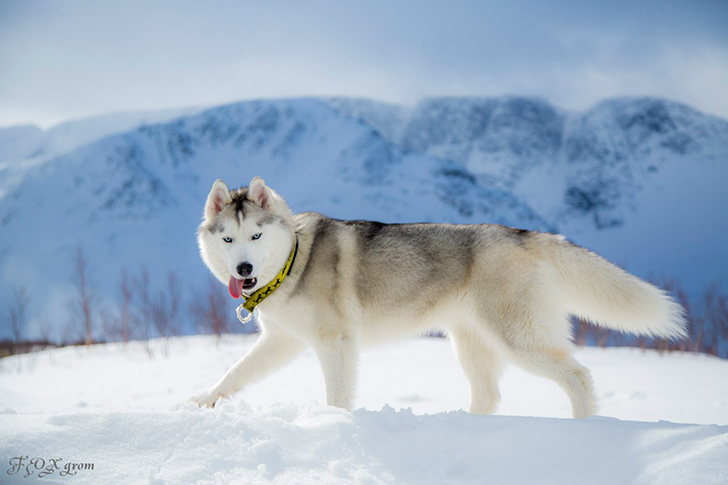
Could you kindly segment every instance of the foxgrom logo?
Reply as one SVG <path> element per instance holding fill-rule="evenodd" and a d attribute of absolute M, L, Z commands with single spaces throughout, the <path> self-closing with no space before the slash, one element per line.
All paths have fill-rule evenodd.
<path fill-rule="evenodd" d="M 46 459 L 39 457 L 30 458 L 24 455 L 11 458 L 9 461 L 10 468 L 5 472 L 9 475 L 15 475 L 20 473 L 23 478 L 29 478 L 37 473 L 38 478 L 43 478 L 58 472 L 60 476 L 70 476 L 75 475 L 80 471 L 94 470 L 94 463 L 83 463 L 69 462 L 62 464 L 63 458 L 48 458 Z"/>

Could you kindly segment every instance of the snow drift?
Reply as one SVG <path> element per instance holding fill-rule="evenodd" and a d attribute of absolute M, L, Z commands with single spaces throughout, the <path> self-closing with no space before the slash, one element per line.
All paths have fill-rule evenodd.
<path fill-rule="evenodd" d="M 442 339 L 417 339 L 363 353 L 357 409 L 352 413 L 318 404 L 324 397 L 323 379 L 314 352 L 306 352 L 288 367 L 211 409 L 200 409 L 184 400 L 213 382 L 254 343 L 255 337 L 227 337 L 218 343 L 211 336 L 173 339 L 169 357 L 162 357 L 163 341 L 152 341 L 152 360 L 142 343 L 100 345 L 89 348 L 66 348 L 0 360 L 0 456 L 5 466 L 2 483 L 118 483 L 169 484 L 288 483 L 435 484 L 508 483 L 531 484 L 723 484 L 728 476 L 728 362 L 701 355 L 643 353 L 633 349 L 580 349 L 576 357 L 592 370 L 602 407 L 599 415 L 585 420 L 560 419 L 570 413 L 568 399 L 555 384 L 509 366 L 502 380 L 501 415 L 475 416 L 460 410 L 468 402 L 466 381 L 447 342 Z M 59 464 L 90 464 L 71 477 L 59 475 L 62 467 L 41 479 L 35 466 L 9 476 L 10 460 L 20 456 L 48 460 L 60 458 Z"/>

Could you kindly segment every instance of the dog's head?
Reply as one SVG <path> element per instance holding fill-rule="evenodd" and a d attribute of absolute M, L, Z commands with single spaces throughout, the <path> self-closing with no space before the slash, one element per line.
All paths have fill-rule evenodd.
<path fill-rule="evenodd" d="M 254 177 L 249 186 L 231 191 L 222 180 L 216 180 L 208 196 L 204 212 L 204 220 L 198 231 L 198 243 L 203 261 L 220 281 L 228 285 L 231 296 L 238 299 L 242 293 L 250 294 L 266 284 L 276 276 L 289 257 L 294 241 L 293 218 L 290 210 L 283 198 L 265 184 L 261 177 Z"/>

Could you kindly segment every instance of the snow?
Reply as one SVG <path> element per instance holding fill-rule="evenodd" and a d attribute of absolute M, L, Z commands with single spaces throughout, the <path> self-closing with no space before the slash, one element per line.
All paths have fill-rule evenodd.
<path fill-rule="evenodd" d="M 461 410 L 468 402 L 467 385 L 446 339 L 415 339 L 363 352 L 355 412 L 323 406 L 324 382 L 313 352 L 307 352 L 285 368 L 210 409 L 199 409 L 185 400 L 212 385 L 252 344 L 257 336 L 226 336 L 218 343 L 212 336 L 173 338 L 165 357 L 163 341 L 153 341 L 148 349 L 141 343 L 99 345 L 89 348 L 63 348 L 0 360 L 0 454 L 6 464 L 14 456 L 62 458 L 64 463 L 94 463 L 94 470 L 80 470 L 70 479 L 51 474 L 45 477 L 3 474 L 3 483 L 133 483 L 156 484 L 199 483 L 449 483 L 720 484 L 728 479 L 728 362 L 708 356 L 643 352 L 633 349 L 579 349 L 575 357 L 592 371 L 602 406 L 599 415 L 585 420 L 570 420 L 567 398 L 554 384 L 509 366 L 502 380 L 503 401 L 496 416 L 473 416 Z"/>
<path fill-rule="evenodd" d="M 41 129 L 36 126 L 30 125 L 24 125 L 4 128 L 0 128 L 0 167 L 2 167 L 4 162 L 12 160 L 21 160 L 30 156 L 38 147 L 42 142 L 44 135 Z"/>

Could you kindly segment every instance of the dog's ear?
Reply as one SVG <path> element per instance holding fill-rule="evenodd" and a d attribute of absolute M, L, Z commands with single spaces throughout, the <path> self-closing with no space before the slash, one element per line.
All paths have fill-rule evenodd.
<path fill-rule="evenodd" d="M 218 179 L 214 183 L 208 196 L 205 208 L 205 217 L 208 221 L 212 219 L 222 210 L 224 206 L 233 200 L 228 187 L 222 180 Z"/>
<path fill-rule="evenodd" d="M 265 210 L 275 210 L 276 206 L 276 199 L 273 191 L 266 185 L 264 180 L 259 177 L 254 177 L 249 185 L 248 198 L 256 205 Z"/>

